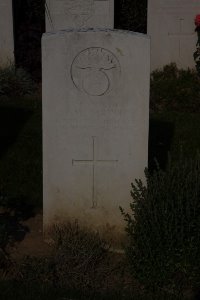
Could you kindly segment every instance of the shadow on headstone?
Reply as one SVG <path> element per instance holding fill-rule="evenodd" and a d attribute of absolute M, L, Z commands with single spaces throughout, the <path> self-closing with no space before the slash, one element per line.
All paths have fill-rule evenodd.
<path fill-rule="evenodd" d="M 168 159 L 168 155 L 171 148 L 171 144 L 174 133 L 174 124 L 171 122 L 162 121 L 160 120 L 150 119 L 149 130 L 149 167 L 148 165 L 149 171 L 153 171 L 156 167 L 157 162 L 158 163 L 160 168 L 165 170 L 167 163 Z"/>
<path fill-rule="evenodd" d="M 6 152 L 11 145 L 15 142 L 17 138 L 19 133 L 22 129 L 25 124 L 31 116 L 32 112 L 24 109 L 7 107 L 0 107 L 0 157 L 2 157 Z"/>

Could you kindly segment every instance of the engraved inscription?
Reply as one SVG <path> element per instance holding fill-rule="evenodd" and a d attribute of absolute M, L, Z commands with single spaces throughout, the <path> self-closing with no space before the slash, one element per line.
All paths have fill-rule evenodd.
<path fill-rule="evenodd" d="M 91 96 L 102 96 L 112 90 L 114 85 L 116 85 L 120 76 L 121 70 L 120 64 L 116 56 L 110 51 L 106 49 L 98 47 L 92 47 L 84 50 L 79 53 L 74 59 L 71 66 L 71 77 L 74 84 L 77 89 Z"/>
<path fill-rule="evenodd" d="M 92 168 L 92 208 L 97 208 L 98 203 L 97 202 L 96 196 L 95 179 L 96 168 L 100 163 L 100 165 L 105 164 L 115 164 L 119 161 L 117 160 L 110 160 L 100 159 L 102 160 L 96 159 L 96 158 L 95 152 L 96 154 L 95 147 L 96 147 L 95 142 L 96 137 L 94 136 L 92 136 L 92 159 L 88 160 L 79 159 L 79 160 L 72 159 L 72 165 L 74 166 L 82 164 L 84 165 L 86 164 L 91 166 Z"/>
<path fill-rule="evenodd" d="M 70 18 L 71 18 L 74 23 L 77 27 L 81 27 L 82 26 L 93 16 L 94 12 L 94 0 L 65 0 L 64 3 L 64 13 Z"/>

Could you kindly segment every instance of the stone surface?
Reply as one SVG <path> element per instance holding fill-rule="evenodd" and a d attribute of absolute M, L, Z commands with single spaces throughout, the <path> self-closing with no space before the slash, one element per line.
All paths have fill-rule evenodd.
<path fill-rule="evenodd" d="M 12 0 L 0 0 L 0 66 L 7 64 L 14 61 L 14 44 L 13 27 L 13 23 L 12 4 Z"/>
<path fill-rule="evenodd" d="M 148 147 L 148 136 L 150 53 L 150 41 L 145 35 L 113 30 L 79 30 L 75 31 L 62 31 L 44 35 L 42 44 L 43 54 L 43 160 L 44 208 L 44 225 L 49 225 L 56 220 L 72 220 L 77 219 L 86 226 L 99 228 L 102 232 L 109 233 L 117 238 L 125 225 L 119 210 L 120 205 L 127 209 L 131 200 L 130 194 L 131 184 L 135 178 L 144 178 L 144 169 L 147 165 Z"/>
<path fill-rule="evenodd" d="M 196 49 L 197 34 L 195 32 L 194 18 L 200 11 L 200 0 L 152 0 L 148 2 L 148 33 L 151 38 L 151 68 L 152 70 L 163 66 L 172 62 L 176 62 L 179 67 L 186 68 L 195 66 L 193 56 L 193 54 Z"/>
<path fill-rule="evenodd" d="M 101 28 L 114 28 L 114 0 L 46 0 L 46 31 L 52 31 L 61 30 L 69 28 L 92 28 L 96 27 Z"/>

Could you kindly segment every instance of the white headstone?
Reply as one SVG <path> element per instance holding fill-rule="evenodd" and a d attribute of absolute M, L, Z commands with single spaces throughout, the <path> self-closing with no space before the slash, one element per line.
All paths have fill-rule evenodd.
<path fill-rule="evenodd" d="M 0 66 L 8 64 L 14 61 L 14 44 L 13 25 L 13 21 L 12 4 L 12 0 L 0 0 Z"/>
<path fill-rule="evenodd" d="M 193 68 L 195 65 L 193 57 L 193 54 L 196 49 L 197 35 L 195 31 L 195 26 L 194 21 L 195 17 L 200 11 L 200 0 L 152 0 L 148 2 L 148 33 L 151 38 L 151 69 L 154 70 L 172 62 L 176 63 L 178 67 L 185 68 Z"/>
<path fill-rule="evenodd" d="M 124 230 L 124 222 L 119 210 L 119 205 L 127 209 L 131 200 L 130 194 L 131 184 L 135 178 L 143 178 L 148 156 L 149 90 L 150 58 L 150 41 L 145 35 L 113 30 L 79 30 L 75 31 L 63 31 L 43 35 L 43 54 L 43 144 L 44 224 L 49 225 L 56 220 L 70 220 L 77 219 L 85 225 L 105 231 L 111 229 L 111 234 L 117 238 L 120 230 Z"/>
<path fill-rule="evenodd" d="M 92 28 L 96 27 L 101 28 L 114 28 L 114 0 L 46 0 L 46 31 L 54 31 L 61 30 L 69 28 Z"/>

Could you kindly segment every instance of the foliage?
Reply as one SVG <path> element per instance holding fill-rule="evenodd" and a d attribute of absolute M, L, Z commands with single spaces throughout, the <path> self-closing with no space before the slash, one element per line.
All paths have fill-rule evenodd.
<path fill-rule="evenodd" d="M 29 257 L 25 257 L 20 263 L 18 267 L 18 278 L 24 282 L 40 282 L 40 284 L 48 284 L 52 285 L 56 288 L 63 288 L 69 291 L 93 292 L 102 289 L 102 284 L 111 272 L 108 259 L 109 256 L 108 247 L 98 234 L 79 227 L 77 223 L 62 225 L 55 225 L 50 230 L 53 243 L 53 248 L 51 252 L 48 256 L 39 258 Z"/>
<path fill-rule="evenodd" d="M 188 69 L 186 70 L 176 68 L 178 67 L 174 63 L 164 66 L 163 70 L 156 70 L 152 72 L 151 77 L 150 105 L 151 109 L 155 112 L 164 111 L 177 111 L 181 112 L 185 111 L 190 112 L 200 112 L 200 79 L 196 71 Z"/>
<path fill-rule="evenodd" d="M 195 159 L 188 160 L 184 160 L 181 154 L 177 161 L 173 162 L 169 160 L 168 166 L 165 172 L 158 168 L 152 175 L 145 171 L 147 184 L 145 184 L 138 180 L 133 184 L 131 193 L 133 200 L 130 205 L 131 213 L 127 213 L 121 208 L 120 208 L 126 224 L 126 230 L 129 240 L 129 244 L 126 249 L 126 253 L 130 263 L 131 270 L 135 277 L 146 287 L 150 289 L 167 290 L 172 293 L 182 293 L 184 288 L 198 286 L 200 282 L 200 257 L 199 255 L 200 243 L 200 156 L 198 153 Z"/>
<path fill-rule="evenodd" d="M 115 22 L 115 27 L 117 28 L 135 31 L 136 32 L 146 33 L 147 31 L 147 0 L 139 0 L 141 1 L 135 0 L 120 0 L 115 3 L 115 17 L 116 15 Z"/>
<path fill-rule="evenodd" d="M 195 31 L 197 32 L 197 37 L 196 50 L 193 55 L 195 63 L 196 63 L 196 69 L 200 77 L 200 15 L 197 15 L 195 19 L 195 23 L 196 27 Z"/>
<path fill-rule="evenodd" d="M 33 93 L 35 91 L 36 87 L 30 76 L 25 70 L 21 68 L 17 68 L 12 64 L 11 64 L 7 66 L 0 67 L 0 96 L 21 96 L 27 94 Z"/>
<path fill-rule="evenodd" d="M 25 256 L 21 262 L 20 260 L 20 262 L 16 269 L 16 272 L 18 276 L 18 280 L 21 281 L 26 282 L 30 282 L 35 283 L 40 282 L 41 285 L 45 283 L 49 283 L 51 284 L 54 280 L 55 267 L 54 265 L 53 258 L 49 256 L 45 257 L 35 257 Z"/>
<path fill-rule="evenodd" d="M 68 289 L 83 290 L 88 289 L 93 291 L 98 288 L 101 288 L 103 281 L 108 274 L 109 269 L 107 265 L 108 253 L 109 248 L 105 241 L 96 233 L 86 228 L 80 228 L 77 222 L 69 223 L 65 225 L 55 225 L 51 231 L 53 238 L 55 250 L 55 266 L 59 285 L 67 287 Z"/>

